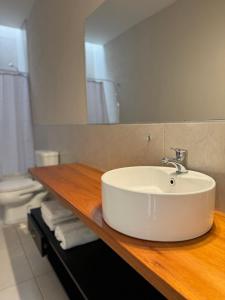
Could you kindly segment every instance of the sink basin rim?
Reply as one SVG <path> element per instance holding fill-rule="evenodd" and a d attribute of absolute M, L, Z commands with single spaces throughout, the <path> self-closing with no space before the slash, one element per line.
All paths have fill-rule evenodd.
<path fill-rule="evenodd" d="M 172 167 L 150 166 L 129 166 L 131 167 L 126 167 L 118 168 L 105 172 L 101 177 L 101 182 L 113 188 L 115 188 L 119 190 L 124 191 L 140 194 L 150 194 L 154 196 L 155 195 L 172 196 L 182 196 L 195 195 L 212 190 L 216 187 L 216 183 L 214 179 L 208 175 L 205 174 L 200 172 L 189 170 L 188 169 L 189 173 L 180 174 L 176 174 L 175 170 L 176 169 Z M 186 176 L 190 175 L 190 171 L 193 175 L 197 175 L 196 179 L 198 179 L 202 177 L 203 179 L 205 178 L 209 180 L 211 185 L 207 188 L 203 188 L 196 191 L 190 192 L 182 192 L 184 193 L 178 192 L 174 193 L 172 192 L 170 193 L 166 192 L 158 193 L 142 191 L 136 191 L 132 189 L 126 187 L 122 187 L 116 184 L 113 184 L 109 182 L 109 178 L 108 177 L 113 173 L 117 172 L 121 170 L 130 169 L 137 169 L 135 168 L 139 169 L 141 168 L 146 169 L 150 168 L 151 169 L 159 169 L 163 171 L 171 171 L 171 174 L 168 172 L 168 176 L 176 177 L 181 176 L 185 177 Z M 191 177 L 194 178 L 196 177 Z"/>

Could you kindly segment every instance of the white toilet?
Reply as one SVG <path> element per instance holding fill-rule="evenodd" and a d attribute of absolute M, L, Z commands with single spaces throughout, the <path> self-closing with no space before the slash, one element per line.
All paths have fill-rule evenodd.
<path fill-rule="evenodd" d="M 0 205 L 2 208 L 2 220 L 4 224 L 13 224 L 25 219 L 28 211 L 32 208 L 40 207 L 41 202 L 45 199 L 48 193 L 39 182 L 33 180 L 27 176 L 13 176 L 8 178 L 0 181 Z M 54 151 L 35 151 L 36 165 L 37 167 L 44 166 L 57 165 L 59 162 L 59 153 Z"/>

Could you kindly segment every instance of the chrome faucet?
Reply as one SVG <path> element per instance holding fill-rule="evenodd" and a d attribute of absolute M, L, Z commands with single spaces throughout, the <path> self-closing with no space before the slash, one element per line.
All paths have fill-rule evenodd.
<path fill-rule="evenodd" d="M 188 171 L 184 165 L 186 157 L 187 151 L 187 150 L 176 148 L 170 148 L 175 151 L 176 157 L 174 158 L 164 157 L 161 161 L 162 164 L 171 165 L 173 165 L 176 169 L 176 173 L 179 174 L 187 173 Z"/>

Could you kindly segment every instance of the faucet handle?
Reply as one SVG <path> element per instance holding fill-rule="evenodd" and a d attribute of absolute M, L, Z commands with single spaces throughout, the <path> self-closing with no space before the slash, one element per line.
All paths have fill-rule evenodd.
<path fill-rule="evenodd" d="M 183 162 L 184 161 L 186 157 L 187 151 L 186 149 L 174 148 L 172 146 L 171 150 L 174 150 L 176 154 L 176 160 L 180 162 Z"/>

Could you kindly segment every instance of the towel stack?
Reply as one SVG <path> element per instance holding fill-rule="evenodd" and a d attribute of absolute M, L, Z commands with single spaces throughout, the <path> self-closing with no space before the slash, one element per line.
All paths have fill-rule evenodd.
<path fill-rule="evenodd" d="M 41 207 L 42 218 L 51 231 L 54 231 L 57 225 L 63 222 L 71 220 L 76 220 L 77 218 L 72 211 L 66 208 L 59 203 L 59 201 L 55 200 L 52 200 L 48 201 L 42 202 Z"/>
<path fill-rule="evenodd" d="M 97 240 L 99 238 L 88 228 L 75 216 L 73 212 L 63 206 L 56 200 L 49 200 L 51 201 L 46 201 L 42 203 L 41 208 L 42 217 L 44 221 L 51 231 L 55 231 L 55 236 L 58 241 L 60 241 L 60 245 L 64 250 L 69 249 L 76 246 L 81 245 Z"/>
<path fill-rule="evenodd" d="M 79 220 L 75 220 L 77 221 L 69 221 L 65 223 L 59 224 L 56 228 L 55 232 L 55 236 L 58 241 L 60 241 L 60 245 L 64 250 L 69 249 L 73 247 L 89 243 L 98 239 L 97 235 L 96 235 Z"/>

